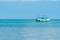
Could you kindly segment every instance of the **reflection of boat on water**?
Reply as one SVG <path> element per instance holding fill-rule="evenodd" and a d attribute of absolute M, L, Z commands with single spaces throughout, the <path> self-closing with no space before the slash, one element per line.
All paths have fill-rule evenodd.
<path fill-rule="evenodd" d="M 46 22 L 50 21 L 50 19 L 45 17 L 37 17 L 36 20 L 38 22 Z"/>

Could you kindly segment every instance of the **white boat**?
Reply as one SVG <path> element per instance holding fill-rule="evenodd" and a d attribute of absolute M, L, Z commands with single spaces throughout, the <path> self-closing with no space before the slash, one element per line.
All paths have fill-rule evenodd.
<path fill-rule="evenodd" d="M 51 20 L 48 18 L 39 17 L 35 19 L 37 20 L 35 21 L 40 22 L 46 22 Z"/>

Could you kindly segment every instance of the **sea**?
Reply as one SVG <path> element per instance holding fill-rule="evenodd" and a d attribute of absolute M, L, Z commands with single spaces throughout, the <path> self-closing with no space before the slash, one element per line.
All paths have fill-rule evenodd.
<path fill-rule="evenodd" d="M 0 40 L 60 40 L 60 19 L 51 19 L 50 21 L 46 22 L 38 22 L 34 19 L 0 19 Z"/>

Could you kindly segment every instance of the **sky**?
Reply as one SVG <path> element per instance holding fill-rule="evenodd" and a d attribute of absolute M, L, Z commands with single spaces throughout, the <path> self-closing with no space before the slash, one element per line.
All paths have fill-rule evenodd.
<path fill-rule="evenodd" d="M 33 19 L 39 16 L 46 16 L 52 19 L 60 19 L 60 0 L 0 0 L 0 19 Z"/>

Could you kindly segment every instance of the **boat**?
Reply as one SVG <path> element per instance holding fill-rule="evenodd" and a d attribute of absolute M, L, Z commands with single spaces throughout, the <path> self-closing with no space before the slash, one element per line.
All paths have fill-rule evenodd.
<path fill-rule="evenodd" d="M 50 21 L 50 19 L 46 17 L 37 17 L 36 20 L 38 22 L 46 22 Z"/>

